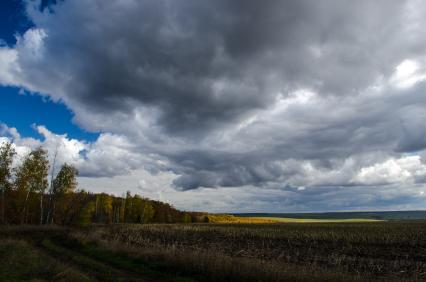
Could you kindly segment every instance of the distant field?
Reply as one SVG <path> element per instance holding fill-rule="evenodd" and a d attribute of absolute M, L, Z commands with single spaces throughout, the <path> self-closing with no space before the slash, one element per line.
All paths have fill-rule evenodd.
<path fill-rule="evenodd" d="M 426 211 L 368 211 L 364 212 L 335 212 L 313 213 L 237 213 L 232 215 L 239 217 L 262 218 L 279 218 L 302 219 L 308 219 L 312 220 L 316 219 L 329 220 L 345 220 L 360 219 L 367 220 L 365 219 L 380 220 L 426 220 Z"/>
<path fill-rule="evenodd" d="M 211 223 L 220 223 L 224 224 L 228 223 L 241 224 L 260 224 L 283 223 L 341 223 L 348 222 L 346 223 L 355 222 L 374 222 L 383 221 L 383 220 L 368 218 L 356 218 L 334 219 L 330 219 L 322 218 L 324 219 L 308 218 L 297 218 L 275 217 L 267 217 L 259 216 L 257 217 L 253 216 L 249 217 L 247 216 L 225 215 L 227 214 L 222 215 L 216 214 L 218 215 L 208 215 L 209 221 Z"/>
<path fill-rule="evenodd" d="M 248 217 L 249 219 L 258 220 L 271 220 L 275 222 L 290 223 L 341 223 L 348 222 L 346 223 L 355 222 L 373 222 L 382 221 L 384 220 L 372 219 L 364 219 L 360 218 L 346 219 L 321 219 L 299 218 L 293 218 L 273 217 Z"/>

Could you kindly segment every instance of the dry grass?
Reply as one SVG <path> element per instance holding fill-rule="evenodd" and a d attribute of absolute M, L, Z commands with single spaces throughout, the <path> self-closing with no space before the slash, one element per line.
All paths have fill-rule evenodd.
<path fill-rule="evenodd" d="M 357 275 L 349 275 L 345 273 L 337 271 L 329 271 L 315 267 L 311 267 L 308 272 L 305 267 L 289 264 L 284 264 L 278 261 L 271 261 L 254 258 L 236 257 L 225 255 L 221 251 L 208 250 L 208 251 L 200 249 L 196 250 L 181 248 L 174 246 L 155 245 L 141 247 L 117 241 L 105 240 L 100 233 L 86 233 L 76 232 L 71 236 L 83 244 L 94 244 L 103 250 L 107 250 L 118 256 L 126 256 L 137 260 L 141 263 L 149 265 L 156 262 L 162 262 L 156 265 L 156 270 L 186 275 L 193 278 L 197 281 L 366 281 Z"/>
<path fill-rule="evenodd" d="M 251 269 L 258 269 L 254 266 L 268 260 L 269 265 L 279 265 L 283 269 L 291 269 L 300 267 L 302 273 L 315 275 L 315 271 L 319 269 L 335 273 L 349 273 L 353 279 L 358 279 L 360 274 L 364 279 L 405 280 L 426 280 L 426 222 L 377 222 L 375 223 L 336 223 L 276 224 L 231 224 L 217 225 L 213 224 L 195 225 L 132 225 L 110 226 L 93 230 L 88 234 L 94 239 L 128 245 L 132 248 L 163 250 L 167 252 L 174 250 L 172 257 L 176 257 L 179 252 L 185 253 L 190 252 L 197 254 L 215 254 L 219 261 L 227 258 L 261 260 L 254 263 Z"/>

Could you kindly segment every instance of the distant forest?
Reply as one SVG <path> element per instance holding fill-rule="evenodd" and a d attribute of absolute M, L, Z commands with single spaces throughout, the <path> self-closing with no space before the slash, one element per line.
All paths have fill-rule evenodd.
<path fill-rule="evenodd" d="M 0 210 L 0 224 L 43 224 L 76 225 L 84 226 L 93 223 L 109 224 L 114 223 L 175 223 L 208 222 L 207 214 L 192 212 L 183 212 L 178 210 L 166 203 L 155 201 L 127 192 L 126 197 L 117 197 L 103 193 L 96 194 L 83 190 L 77 190 L 77 169 L 71 165 L 64 163 L 56 174 L 50 167 L 47 151 L 41 147 L 33 150 L 14 168 L 13 165 L 16 154 L 13 144 L 9 142 L 3 142 L 0 146 L 0 187 L 1 191 Z M 51 167 L 55 168 L 56 153 Z"/>

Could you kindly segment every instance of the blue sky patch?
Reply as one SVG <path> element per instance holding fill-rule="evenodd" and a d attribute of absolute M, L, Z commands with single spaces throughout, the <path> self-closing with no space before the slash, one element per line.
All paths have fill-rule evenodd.
<path fill-rule="evenodd" d="M 33 129 L 32 124 L 44 125 L 51 131 L 57 134 L 63 134 L 67 133 L 70 138 L 82 140 L 95 141 L 100 134 L 87 132 L 76 125 L 72 123 L 73 113 L 64 105 L 60 103 L 55 103 L 50 100 L 39 95 L 27 94 L 19 94 L 20 89 L 13 87 L 0 87 L 0 122 L 4 123 L 10 127 L 16 127 L 19 133 L 25 137 L 39 137 L 37 132 Z"/>

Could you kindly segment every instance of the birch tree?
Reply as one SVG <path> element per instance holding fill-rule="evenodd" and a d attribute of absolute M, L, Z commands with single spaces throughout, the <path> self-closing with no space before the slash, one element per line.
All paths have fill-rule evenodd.
<path fill-rule="evenodd" d="M 6 223 L 5 207 L 6 205 L 6 193 L 11 187 L 12 165 L 13 159 L 16 153 L 16 152 L 11 142 L 3 142 L 0 147 L 0 177 L 1 199 L 1 208 L 2 206 L 1 215 L 1 222 Z"/>
<path fill-rule="evenodd" d="M 39 147 L 26 156 L 22 164 L 18 167 L 16 175 L 16 184 L 17 190 L 22 192 L 25 194 L 25 198 L 23 204 L 21 223 L 27 223 L 28 207 L 28 198 L 31 193 L 40 193 L 40 224 L 43 224 L 43 204 L 44 194 L 48 186 L 48 180 L 47 180 L 49 165 L 47 158 L 47 151 L 40 147 Z"/>
<path fill-rule="evenodd" d="M 78 173 L 77 169 L 71 165 L 64 163 L 53 181 L 51 194 L 52 196 L 52 203 L 50 212 L 50 216 L 53 220 L 55 214 L 56 204 L 57 200 L 65 194 L 69 193 L 74 192 L 77 186 L 77 182 L 76 177 Z"/>

